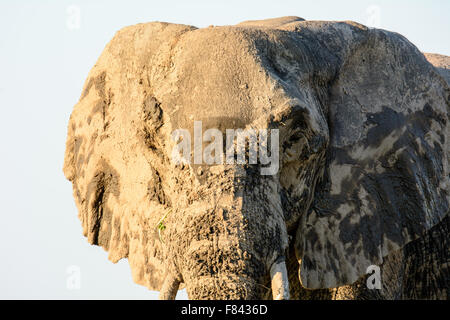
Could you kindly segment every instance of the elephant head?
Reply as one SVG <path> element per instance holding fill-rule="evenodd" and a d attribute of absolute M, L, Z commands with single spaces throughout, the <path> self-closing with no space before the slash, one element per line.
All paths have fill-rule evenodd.
<path fill-rule="evenodd" d="M 250 21 L 234 26 L 204 28 L 156 22 L 127 27 L 119 31 L 105 49 L 89 75 L 81 97 L 70 118 L 64 168 L 65 175 L 73 184 L 74 196 L 85 235 L 90 243 L 104 247 L 113 263 L 128 257 L 135 282 L 161 292 L 161 298 L 174 298 L 178 289 L 185 286 L 191 299 L 230 299 L 289 298 L 288 272 L 285 261 L 289 247 L 293 247 L 300 265 L 299 280 L 305 288 L 329 288 L 353 283 L 366 272 L 368 266 L 381 264 L 385 256 L 419 237 L 447 215 L 449 206 L 448 181 L 448 124 L 449 86 L 417 49 L 402 36 L 382 30 L 370 29 L 352 22 L 305 21 L 297 16 L 261 21 Z M 225 134 L 231 132 L 259 132 L 257 143 L 279 147 L 263 154 L 261 147 L 256 153 L 249 140 L 241 151 L 244 162 L 227 153 L 237 142 Z M 193 148 L 175 161 L 180 143 Z"/>

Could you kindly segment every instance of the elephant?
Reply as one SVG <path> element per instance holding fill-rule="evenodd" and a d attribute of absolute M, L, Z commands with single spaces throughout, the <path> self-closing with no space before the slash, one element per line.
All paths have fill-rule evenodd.
<path fill-rule="evenodd" d="M 310 21 L 297 17 L 283 17 L 228 26 L 197 27 L 161 22 L 144 23 L 120 29 L 107 45 L 89 74 L 69 121 L 63 172 L 73 186 L 73 193 L 84 235 L 89 243 L 103 247 L 112 263 L 128 258 L 134 282 L 160 292 L 160 299 L 175 299 L 178 290 L 185 288 L 190 299 L 448 299 L 450 288 L 449 216 L 449 86 L 445 78 L 412 43 L 400 34 L 368 27 L 352 21 Z M 274 172 L 263 174 L 266 164 L 244 135 L 243 161 L 237 161 L 234 153 L 224 161 L 224 149 L 234 151 L 237 136 L 223 137 L 227 132 L 261 132 L 256 142 L 278 147 L 265 154 L 273 156 Z M 182 157 L 175 157 L 181 142 L 192 148 Z M 203 136 L 195 136 L 198 122 L 202 127 Z M 259 155 L 261 161 L 250 162 L 251 154 Z M 213 161 L 201 160 L 210 152 Z M 214 142 L 219 149 L 207 149 Z M 180 138 L 175 132 L 189 134 Z"/>

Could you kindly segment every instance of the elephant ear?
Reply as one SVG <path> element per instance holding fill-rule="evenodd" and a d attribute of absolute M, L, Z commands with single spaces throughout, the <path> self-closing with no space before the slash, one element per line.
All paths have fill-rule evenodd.
<path fill-rule="evenodd" d="M 424 53 L 424 54 L 427 59 L 438 71 L 441 76 L 446 80 L 449 85 L 450 83 L 450 57 L 448 56 L 437 54 L 428 53 Z"/>
<path fill-rule="evenodd" d="M 380 30 L 372 29 L 367 31 L 365 37 L 342 60 L 339 72 L 330 87 L 328 106 L 328 116 L 330 139 L 326 157 L 326 170 L 315 191 L 315 199 L 310 209 L 300 222 L 296 238 L 297 257 L 301 260 L 300 280 L 306 288 L 330 288 L 352 283 L 365 274 L 369 265 L 380 265 L 386 255 L 420 236 L 446 216 L 449 209 L 449 178 L 448 173 L 449 130 L 448 117 L 450 92 L 448 86 L 416 48 L 400 35 Z"/>
<path fill-rule="evenodd" d="M 171 264 L 166 258 L 163 241 L 159 234 L 158 223 L 170 211 L 169 188 L 165 187 L 169 178 L 162 165 L 165 156 L 161 144 L 164 127 L 164 115 L 158 99 L 151 94 L 152 88 L 149 75 L 162 76 L 160 70 L 155 70 L 163 59 L 169 59 L 170 42 L 176 41 L 178 36 L 192 29 L 192 27 L 159 23 L 149 23 L 126 28 L 118 32 L 104 50 L 88 77 L 81 97 L 70 117 L 64 165 L 65 176 L 72 182 L 75 200 L 84 233 L 90 244 L 102 246 L 108 253 L 108 258 L 114 263 L 123 258 L 128 258 L 134 281 L 153 290 L 160 290 L 166 274 L 170 272 Z"/>

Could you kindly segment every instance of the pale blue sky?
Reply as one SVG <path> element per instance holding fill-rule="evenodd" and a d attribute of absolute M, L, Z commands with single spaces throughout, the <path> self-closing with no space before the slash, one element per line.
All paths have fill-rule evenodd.
<path fill-rule="evenodd" d="M 62 169 L 67 124 L 73 105 L 78 101 L 85 78 L 106 44 L 119 28 L 141 22 L 160 21 L 189 24 L 201 27 L 212 25 L 234 24 L 243 20 L 268 18 L 295 14 L 308 20 L 352 20 L 365 24 L 378 24 L 381 28 L 402 33 L 422 51 L 450 55 L 449 33 L 450 29 L 450 0 L 411 1 L 324 1 L 262 1 L 169 1 L 76 1 L 12 1 L 0 0 L 0 132 L 1 146 L 0 169 L 1 219 L 0 248 L 2 255 L 0 259 L 0 298 L 54 298 L 59 299 L 98 298 L 109 299 L 122 298 L 149 299 L 156 298 L 157 294 L 132 283 L 127 260 L 115 265 L 108 261 L 102 249 L 90 246 L 82 236 L 70 183 L 63 178 Z M 79 267 L 81 278 L 80 289 L 69 290 L 66 284 L 68 277 L 67 268 L 72 265 Z M 68 8 L 72 5 L 80 10 L 79 28 L 74 24 Z"/>

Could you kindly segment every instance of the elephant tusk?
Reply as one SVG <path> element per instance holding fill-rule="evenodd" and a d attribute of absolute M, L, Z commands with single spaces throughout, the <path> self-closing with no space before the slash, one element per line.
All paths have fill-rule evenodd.
<path fill-rule="evenodd" d="M 289 292 L 289 285 L 287 271 L 285 262 L 284 260 L 273 263 L 270 270 L 271 282 L 273 298 L 275 300 L 289 300 L 290 297 Z"/>
<path fill-rule="evenodd" d="M 175 277 L 171 275 L 168 275 L 165 279 L 163 283 L 162 287 L 160 291 L 159 298 L 161 300 L 175 300 L 178 289 L 180 284 L 180 280 L 179 280 Z"/>

